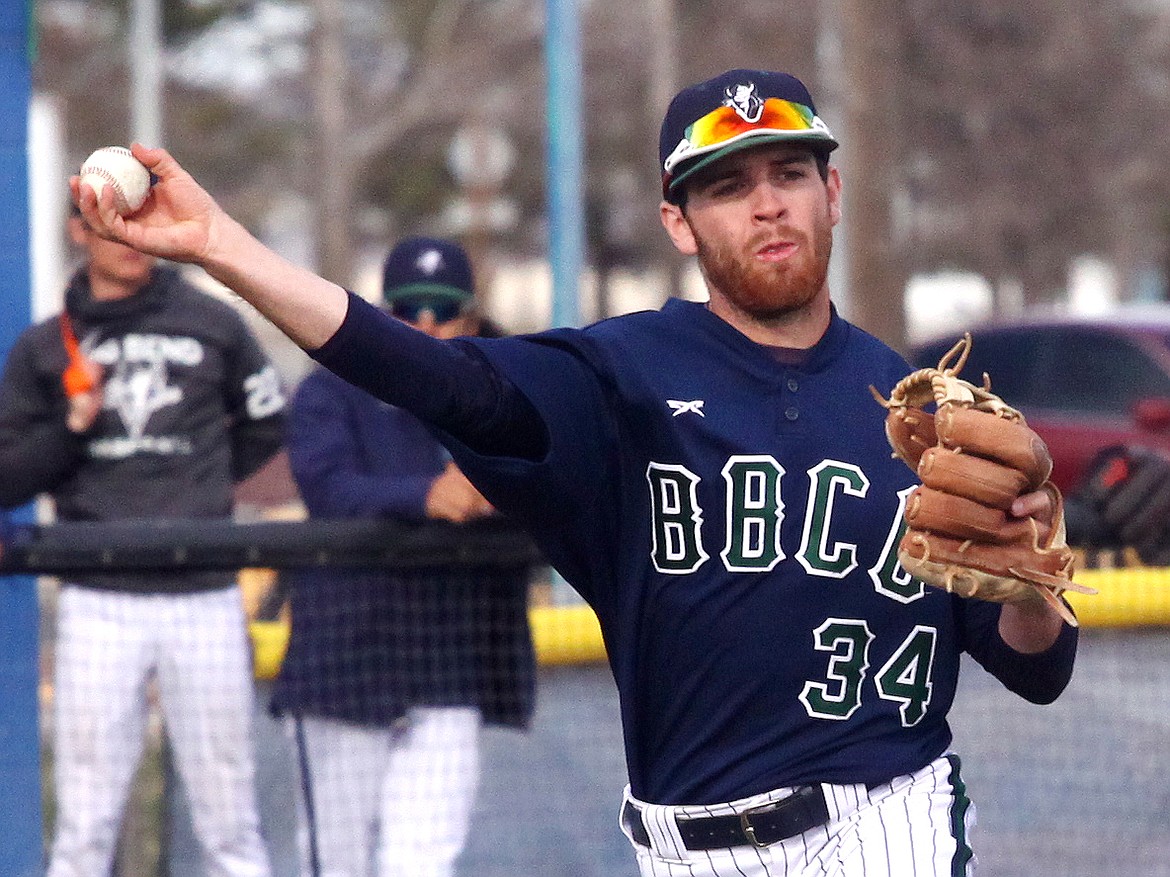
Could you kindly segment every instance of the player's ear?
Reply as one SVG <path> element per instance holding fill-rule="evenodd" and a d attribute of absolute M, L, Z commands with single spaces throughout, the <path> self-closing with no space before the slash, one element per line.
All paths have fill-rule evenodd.
<path fill-rule="evenodd" d="M 667 233 L 677 250 L 685 256 L 697 255 L 698 249 L 694 234 L 689 222 L 681 207 L 664 200 L 660 205 L 660 218 Z"/>
<path fill-rule="evenodd" d="M 831 223 L 835 226 L 839 223 L 842 217 L 842 184 L 838 169 L 834 166 L 829 166 L 826 183 L 828 193 Z"/>

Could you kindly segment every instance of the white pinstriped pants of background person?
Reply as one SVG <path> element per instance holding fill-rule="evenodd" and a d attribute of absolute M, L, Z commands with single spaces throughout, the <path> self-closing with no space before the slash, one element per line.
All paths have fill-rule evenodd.
<path fill-rule="evenodd" d="M 304 877 L 368 877 L 372 871 L 381 877 L 449 877 L 466 839 L 479 777 L 479 731 L 483 720 L 477 707 L 414 707 L 394 728 L 374 728 L 310 716 L 300 718 L 309 777 L 300 787 L 312 791 L 311 821 L 301 800 L 301 845 Z M 313 871 L 310 843 L 314 844 L 319 874 Z M 295 719 L 290 719 L 289 727 L 295 735 Z"/>
<path fill-rule="evenodd" d="M 239 590 L 235 587 L 191 594 L 132 594 L 65 585 L 59 593 L 55 660 L 54 771 L 58 809 L 48 877 L 92 877 L 109 874 L 120 820 L 142 752 L 148 712 L 147 687 L 152 673 L 156 678 L 164 724 L 190 803 L 194 829 L 202 847 L 208 877 L 267 877 L 271 870 L 260 838 L 254 781 L 253 739 L 251 729 L 254 692 L 247 630 Z"/>
<path fill-rule="evenodd" d="M 765 847 L 742 846 L 694 852 L 683 847 L 675 819 L 736 814 L 785 798 L 792 790 L 782 789 L 727 804 L 681 807 L 644 804 L 631 797 L 627 786 L 625 796 L 641 809 L 652 847 L 637 845 L 624 825 L 622 830 L 635 848 L 641 877 L 967 877 L 974 873 L 974 861 L 968 843 L 968 833 L 975 823 L 975 812 L 958 775 L 958 758 L 944 755 L 917 772 L 878 786 L 821 784 L 830 818 L 827 823 Z"/>

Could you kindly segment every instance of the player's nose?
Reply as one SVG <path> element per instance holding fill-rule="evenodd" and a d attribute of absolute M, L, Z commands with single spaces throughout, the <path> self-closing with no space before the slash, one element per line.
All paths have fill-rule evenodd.
<path fill-rule="evenodd" d="M 771 220 L 784 215 L 787 209 L 787 204 L 782 189 L 772 181 L 767 179 L 762 179 L 756 183 L 750 194 L 750 201 L 753 213 L 756 218 L 762 220 Z"/>
<path fill-rule="evenodd" d="M 439 326 L 441 325 L 436 319 L 434 314 L 429 310 L 423 309 L 412 323 L 414 327 L 428 335 L 435 337 Z"/>

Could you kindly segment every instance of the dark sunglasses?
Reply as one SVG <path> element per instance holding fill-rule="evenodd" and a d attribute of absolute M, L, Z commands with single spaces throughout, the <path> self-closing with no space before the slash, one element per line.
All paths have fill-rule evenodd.
<path fill-rule="evenodd" d="M 424 311 L 429 311 L 436 323 L 444 323 L 456 319 L 464 311 L 464 303 L 458 300 L 430 295 L 404 296 L 393 301 L 390 307 L 391 313 L 396 317 L 407 322 L 418 323 Z"/>

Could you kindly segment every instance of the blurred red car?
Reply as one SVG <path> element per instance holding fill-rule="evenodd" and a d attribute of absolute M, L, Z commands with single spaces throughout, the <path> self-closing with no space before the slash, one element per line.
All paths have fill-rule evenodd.
<path fill-rule="evenodd" d="M 1089 462 L 1099 450 L 1111 445 L 1123 444 L 1154 448 L 1170 454 L 1170 305 L 1128 308 L 1099 317 L 1036 317 L 972 327 L 973 349 L 961 376 L 978 384 L 984 371 L 990 376 L 992 389 L 1026 416 L 1028 424 L 1047 442 L 1054 461 L 1053 480 L 1067 495 L 1079 485 Z M 953 334 L 914 346 L 907 357 L 917 367 L 934 366 L 958 338 Z"/>

